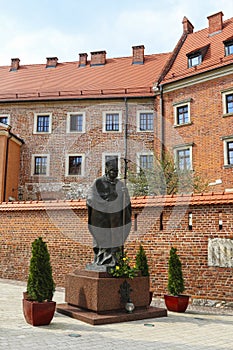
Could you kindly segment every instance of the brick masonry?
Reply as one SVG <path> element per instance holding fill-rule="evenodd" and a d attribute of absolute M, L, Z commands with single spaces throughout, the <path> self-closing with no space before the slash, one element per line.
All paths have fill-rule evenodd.
<path fill-rule="evenodd" d="M 213 194 L 208 197 L 195 196 L 180 201 L 179 197 L 170 196 L 139 199 L 140 198 L 132 198 L 133 214 L 133 223 L 131 233 L 125 246 L 133 263 L 140 242 L 142 243 L 146 251 L 150 268 L 150 283 L 155 296 L 161 296 L 167 292 L 167 278 L 169 250 L 172 245 L 177 247 L 182 263 L 186 289 L 185 293 L 190 295 L 194 298 L 233 301 L 233 280 L 232 267 L 208 266 L 208 240 L 217 238 L 233 240 L 233 209 L 232 205 L 233 194 L 226 194 L 219 197 Z M 92 261 L 92 239 L 87 227 L 87 213 L 84 201 L 52 201 L 50 202 L 37 202 L 1 203 L 0 208 L 0 255 L 1 259 L 0 270 L 0 277 L 10 279 L 26 281 L 31 253 L 31 242 L 40 235 L 48 243 L 56 286 L 64 286 L 65 276 L 75 270 L 84 268 L 86 264 Z M 192 227 L 188 226 L 188 213 L 192 213 Z M 222 225 L 219 225 L 220 212 Z"/>

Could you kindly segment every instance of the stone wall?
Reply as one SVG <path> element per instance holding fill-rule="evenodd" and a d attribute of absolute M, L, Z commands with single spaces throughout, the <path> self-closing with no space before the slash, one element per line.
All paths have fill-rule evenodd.
<path fill-rule="evenodd" d="M 133 213 L 132 217 L 133 221 L 131 233 L 125 246 L 133 262 L 140 242 L 142 243 L 146 251 L 150 268 L 150 276 L 151 288 L 156 296 L 161 296 L 167 292 L 167 279 L 169 251 L 171 246 L 177 247 L 182 263 L 186 289 L 185 293 L 190 294 L 193 299 L 233 301 L 233 272 L 232 267 L 233 253 L 232 249 L 233 239 L 233 193 L 185 196 L 143 197 L 132 198 Z M 26 281 L 31 253 L 31 242 L 40 235 L 47 242 L 50 253 L 54 276 L 57 286 L 64 286 L 65 275 L 75 270 L 84 268 L 86 264 L 92 261 L 92 238 L 87 229 L 87 213 L 85 201 L 61 201 L 4 203 L 0 204 L 0 259 L 0 277 L 10 279 Z M 227 264 L 221 264 L 223 260 L 214 258 L 212 247 L 217 243 L 224 253 L 227 245 Z M 190 223 L 190 213 L 192 218 Z"/>

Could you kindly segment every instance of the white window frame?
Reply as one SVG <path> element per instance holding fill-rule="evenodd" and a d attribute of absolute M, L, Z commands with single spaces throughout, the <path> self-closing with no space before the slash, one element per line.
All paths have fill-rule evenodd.
<path fill-rule="evenodd" d="M 140 174 L 141 167 L 140 166 L 140 156 L 152 156 L 153 158 L 153 162 L 154 160 L 154 156 L 153 152 L 149 151 L 150 152 L 137 152 L 136 157 L 136 170 L 137 174 Z M 150 170 L 149 168 L 145 170 Z"/>
<path fill-rule="evenodd" d="M 81 153 L 68 153 L 70 154 L 66 154 L 65 165 L 65 176 L 68 177 L 82 177 L 84 176 L 85 164 L 85 154 Z M 81 174 L 69 174 L 69 157 L 82 157 L 81 168 Z"/>
<path fill-rule="evenodd" d="M 203 56 L 201 52 L 198 52 L 188 55 L 188 68 L 192 68 L 193 67 L 198 66 L 202 63 L 203 59 Z M 197 60 L 196 64 L 195 62 L 194 64 L 195 60 Z"/>
<path fill-rule="evenodd" d="M 190 102 L 188 101 L 186 102 L 174 104 L 173 108 L 174 112 L 174 125 L 176 126 L 180 126 L 187 125 L 191 123 L 190 106 Z M 185 106 L 188 106 L 188 121 L 185 123 L 183 123 L 179 124 L 178 121 L 178 108 L 183 107 Z"/>
<path fill-rule="evenodd" d="M 224 167 L 233 167 L 233 164 L 229 164 L 228 161 L 228 149 L 227 145 L 229 142 L 233 142 L 233 136 L 228 136 L 230 137 L 224 137 L 223 142 L 224 158 Z"/>
<path fill-rule="evenodd" d="M 68 112 L 67 115 L 67 125 L 66 132 L 69 133 L 77 133 L 82 134 L 80 133 L 85 133 L 86 123 L 86 116 L 85 112 L 82 112 L 79 111 L 75 112 Z M 82 115 L 83 119 L 82 127 L 82 131 L 70 130 L 70 120 L 72 116 L 74 116 L 75 115 Z"/>
<path fill-rule="evenodd" d="M 48 135 L 46 134 L 51 134 L 52 130 L 52 113 L 34 113 L 34 129 L 33 133 L 36 134 L 43 134 Z M 37 131 L 37 121 L 39 116 L 48 116 L 49 118 L 49 130 L 45 132 Z"/>
<path fill-rule="evenodd" d="M 228 113 L 227 111 L 226 96 L 229 95 L 233 95 L 233 90 L 230 90 L 222 92 L 222 100 L 223 110 L 223 114 L 224 116 L 233 115 L 233 113 Z"/>
<path fill-rule="evenodd" d="M 10 114 L 0 114 L 0 118 L 7 118 L 7 124 L 4 125 L 10 125 Z M 0 122 L 1 124 L 1 120 Z"/>
<path fill-rule="evenodd" d="M 185 145 L 174 147 L 173 152 L 174 150 L 174 160 L 175 166 L 177 170 L 182 170 L 180 171 L 184 170 L 191 171 L 193 170 L 193 158 L 192 151 L 193 145 L 188 144 L 186 145 Z M 178 152 L 181 151 L 186 150 L 189 149 L 190 153 L 190 169 L 180 169 L 178 166 Z"/>
<path fill-rule="evenodd" d="M 121 133 L 122 131 L 122 111 L 104 111 L 103 114 L 103 122 L 102 129 L 103 133 Z M 106 118 L 107 114 L 118 114 L 119 116 L 119 130 L 116 131 L 112 130 L 106 130 Z"/>
<path fill-rule="evenodd" d="M 45 177 L 49 176 L 50 172 L 50 154 L 34 154 L 32 155 L 31 164 L 31 176 L 35 176 L 40 177 L 40 176 Z M 36 174 L 34 173 L 35 167 L 35 158 L 37 158 L 38 157 L 46 157 L 47 159 L 47 161 L 46 174 Z"/>
<path fill-rule="evenodd" d="M 137 132 L 148 132 L 146 133 L 150 132 L 153 133 L 154 131 L 154 111 L 152 110 L 138 110 L 137 113 Z M 153 116 L 153 126 L 152 130 L 146 129 L 148 130 L 140 130 L 140 115 L 143 114 L 152 114 Z"/>
<path fill-rule="evenodd" d="M 106 174 L 105 173 L 105 160 L 106 156 L 114 157 L 118 157 L 118 177 L 120 176 L 121 172 L 121 154 L 119 153 L 104 152 L 103 154 L 102 152 L 102 175 Z"/>

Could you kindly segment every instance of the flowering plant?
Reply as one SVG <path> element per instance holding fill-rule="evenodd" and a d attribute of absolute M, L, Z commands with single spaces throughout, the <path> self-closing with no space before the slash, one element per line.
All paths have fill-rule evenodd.
<path fill-rule="evenodd" d="M 117 263 L 115 267 L 111 268 L 109 272 L 112 276 L 116 277 L 120 277 L 133 278 L 137 275 L 137 271 L 136 266 L 132 267 L 130 265 L 130 260 L 128 257 L 126 252 L 122 253 L 119 253 L 117 256 Z"/>

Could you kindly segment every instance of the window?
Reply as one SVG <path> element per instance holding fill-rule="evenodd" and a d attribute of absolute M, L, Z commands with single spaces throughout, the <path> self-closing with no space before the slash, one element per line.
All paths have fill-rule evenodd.
<path fill-rule="evenodd" d="M 71 133 L 80 132 L 78 133 L 83 133 L 85 128 L 85 114 L 83 113 L 68 113 L 67 120 L 67 132 Z"/>
<path fill-rule="evenodd" d="M 120 173 L 120 154 L 118 153 L 103 153 L 102 158 L 102 174 L 105 174 L 105 164 L 108 160 L 112 159 L 116 159 L 116 160 L 118 163 L 118 177 Z"/>
<path fill-rule="evenodd" d="M 34 133 L 51 133 L 51 118 L 52 120 L 51 114 L 35 114 L 34 121 Z"/>
<path fill-rule="evenodd" d="M 233 138 L 226 138 L 224 141 L 224 166 L 233 166 Z"/>
<path fill-rule="evenodd" d="M 195 53 L 197 54 L 193 54 L 188 57 L 188 67 L 190 68 L 201 64 L 202 62 L 202 55 L 199 53 Z"/>
<path fill-rule="evenodd" d="M 84 173 L 84 156 L 80 154 L 71 154 L 73 155 L 68 155 L 67 158 L 66 175 L 69 176 L 73 176 L 71 175 L 78 176 L 82 176 Z"/>
<path fill-rule="evenodd" d="M 208 50 L 210 45 L 209 44 L 205 46 L 197 49 L 196 50 L 191 52 L 187 54 L 188 60 L 188 66 L 189 68 L 200 65 L 202 62 Z"/>
<path fill-rule="evenodd" d="M 49 172 L 49 155 L 33 155 L 32 160 L 32 175 L 43 175 L 48 176 Z"/>
<path fill-rule="evenodd" d="M 174 103 L 174 124 L 176 125 L 180 125 L 189 124 L 190 122 L 190 104 L 191 98 L 188 102 L 178 103 Z"/>
<path fill-rule="evenodd" d="M 223 114 L 225 115 L 229 114 L 233 114 L 233 92 L 227 91 L 229 92 L 225 92 L 222 94 L 223 100 Z"/>
<path fill-rule="evenodd" d="M 153 131 L 154 127 L 154 115 L 152 111 L 142 111 L 144 112 L 139 111 L 137 115 L 137 131 Z"/>
<path fill-rule="evenodd" d="M 189 145 L 177 148 L 174 149 L 175 155 L 174 153 L 175 158 L 175 162 L 177 169 L 182 170 L 192 170 L 192 146 L 187 146 Z"/>
<path fill-rule="evenodd" d="M 2 123 L 8 125 L 9 125 L 9 115 L 0 115 L 0 123 Z"/>
<path fill-rule="evenodd" d="M 110 112 L 112 113 L 105 112 L 104 115 L 103 128 L 103 132 L 121 132 L 121 113 L 117 112 Z"/>
<path fill-rule="evenodd" d="M 231 41 L 227 41 L 224 43 L 225 47 L 225 55 L 227 56 L 233 54 L 233 40 L 229 40 Z"/>
<path fill-rule="evenodd" d="M 153 163 L 154 161 L 153 154 L 149 153 L 138 153 L 137 158 L 138 159 L 137 164 L 137 172 L 140 173 L 144 171 L 142 170 L 152 170 L 153 168 Z"/>

